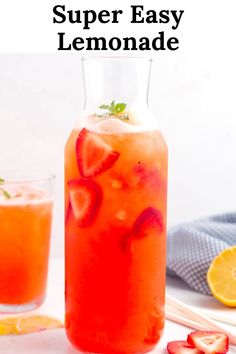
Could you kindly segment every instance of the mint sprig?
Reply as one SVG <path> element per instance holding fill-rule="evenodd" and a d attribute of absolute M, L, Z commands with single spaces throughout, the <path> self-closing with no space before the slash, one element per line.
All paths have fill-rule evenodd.
<path fill-rule="evenodd" d="M 100 109 L 107 110 L 111 115 L 115 115 L 123 112 L 125 109 L 127 105 L 124 103 L 119 103 L 115 104 L 115 101 L 113 100 L 110 105 L 104 104 L 99 106 Z"/>
<path fill-rule="evenodd" d="M 1 190 L 3 194 L 6 199 L 10 199 L 11 197 L 10 193 L 5 190 L 6 189 L 0 188 L 0 190 Z"/>
<path fill-rule="evenodd" d="M 6 199 L 10 199 L 11 197 L 10 193 L 4 189 L 5 188 L 0 187 L 0 192 L 1 190 L 3 194 Z M 3 178 L 0 178 L 0 184 L 3 184 L 5 181 Z"/>

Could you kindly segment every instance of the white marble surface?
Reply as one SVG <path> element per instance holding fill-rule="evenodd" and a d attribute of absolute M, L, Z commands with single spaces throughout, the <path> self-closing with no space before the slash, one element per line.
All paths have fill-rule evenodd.
<path fill-rule="evenodd" d="M 176 278 L 168 278 L 167 287 L 167 293 L 171 295 L 177 299 L 187 304 L 195 309 L 199 310 L 208 315 L 213 316 L 219 318 L 224 318 L 229 323 L 233 322 L 236 323 L 236 308 L 231 308 L 225 306 L 213 297 L 211 296 L 207 296 L 191 290 L 189 286 L 182 281 Z M 236 327 L 230 329 L 236 332 Z"/>
<path fill-rule="evenodd" d="M 57 329 L 37 333 L 19 336 L 10 336 L 0 337 L 0 354 L 77 354 L 79 352 L 73 348 L 67 339 L 65 334 L 64 329 Z M 54 316 L 62 320 L 64 316 L 64 268 L 62 259 L 52 259 L 50 263 L 50 271 L 49 278 L 48 295 L 45 303 L 38 309 L 34 312 Z M 166 321 L 164 334 L 162 340 L 153 352 L 157 354 L 166 353 L 165 349 L 168 341 L 175 340 L 185 339 L 187 334 L 192 330 L 184 326 L 176 324 L 170 321 Z M 204 299 L 207 300 L 207 297 L 196 294 L 180 283 L 172 280 L 166 290 L 171 294 L 176 294 L 176 297 L 193 305 L 198 306 L 202 303 Z M 236 354 L 236 347 L 231 347 L 229 353 L 230 354 Z M 215 302 L 208 299 L 208 304 Z"/>

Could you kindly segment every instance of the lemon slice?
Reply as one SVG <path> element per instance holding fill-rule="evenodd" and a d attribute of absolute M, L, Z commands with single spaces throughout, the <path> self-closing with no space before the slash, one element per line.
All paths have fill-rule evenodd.
<path fill-rule="evenodd" d="M 15 327 L 16 319 L 14 318 L 5 318 L 0 320 L 0 335 L 17 334 L 16 325 Z"/>
<path fill-rule="evenodd" d="M 52 329 L 59 328 L 63 327 L 62 323 L 58 320 L 54 318 L 48 316 L 40 315 L 23 315 L 25 316 L 15 317 L 5 318 L 0 320 L 0 335 L 19 334 L 24 334 L 36 332 L 48 329 Z"/>
<path fill-rule="evenodd" d="M 236 246 L 228 248 L 223 251 L 214 259 L 209 268 L 207 275 L 207 281 L 213 295 L 217 299 L 224 304 L 230 307 L 236 307 Z"/>

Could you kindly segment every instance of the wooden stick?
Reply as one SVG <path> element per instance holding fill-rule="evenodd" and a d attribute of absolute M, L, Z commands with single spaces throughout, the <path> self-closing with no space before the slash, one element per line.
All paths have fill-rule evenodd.
<path fill-rule="evenodd" d="M 207 330 L 208 327 L 204 326 L 204 325 L 194 321 L 186 317 L 185 317 L 178 315 L 171 311 L 167 310 L 166 309 L 165 314 L 166 319 L 170 320 L 177 323 L 184 325 L 193 329 L 200 330 Z"/>
<path fill-rule="evenodd" d="M 223 315 L 216 313 L 214 313 L 210 311 L 209 312 L 202 309 L 198 310 L 203 314 L 209 317 L 214 320 L 220 321 L 220 322 L 234 326 L 236 326 L 236 320 L 235 318 L 231 318 L 225 317 Z M 234 316 L 236 317 L 236 313 Z"/>
<path fill-rule="evenodd" d="M 199 324 L 203 324 L 209 329 L 218 331 L 223 332 L 227 335 L 228 335 L 230 343 L 236 345 L 236 335 L 226 330 L 208 317 L 204 315 L 199 313 L 195 310 L 191 309 L 190 307 L 186 305 L 182 302 L 176 299 L 169 295 L 166 295 L 166 304 L 170 306 L 181 311 L 182 312 L 182 316 L 177 315 L 180 319 L 181 321 L 181 317 L 186 317 L 191 320 L 198 323 Z"/>

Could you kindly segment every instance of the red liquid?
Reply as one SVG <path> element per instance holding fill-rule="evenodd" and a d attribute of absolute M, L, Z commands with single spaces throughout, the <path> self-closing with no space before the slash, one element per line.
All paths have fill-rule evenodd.
<path fill-rule="evenodd" d="M 66 332 L 73 345 L 83 351 L 97 353 L 142 353 L 152 350 L 160 338 L 164 325 L 165 262 L 166 244 L 166 194 L 167 172 L 167 150 L 164 140 L 158 131 L 138 133 L 128 133 L 116 135 L 89 133 L 105 143 L 118 155 L 108 168 L 94 176 L 85 177 L 85 182 L 93 192 L 94 182 L 99 187 L 93 200 L 96 210 L 90 210 L 90 219 L 78 220 L 78 211 L 74 210 L 75 200 L 83 204 L 81 195 L 73 195 L 82 178 L 80 165 L 85 157 L 76 155 L 76 144 L 80 131 L 74 130 L 69 138 L 65 152 L 66 222 L 65 226 L 66 248 Z M 96 154 L 90 141 L 86 147 L 92 154 L 91 159 Z"/>
<path fill-rule="evenodd" d="M 2 201 L 0 203 L 0 300 L 0 304 L 13 305 L 22 305 L 33 302 L 41 303 L 45 295 L 47 277 L 50 236 L 52 213 L 52 200 L 42 197 L 37 198 L 37 190 L 31 190 L 32 199 L 26 199 L 21 202 L 17 199 Z"/>

